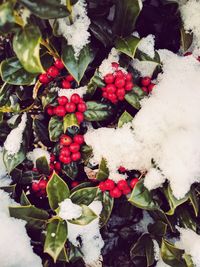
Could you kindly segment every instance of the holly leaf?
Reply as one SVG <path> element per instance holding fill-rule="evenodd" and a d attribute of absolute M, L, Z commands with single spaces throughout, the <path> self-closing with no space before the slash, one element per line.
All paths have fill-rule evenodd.
<path fill-rule="evenodd" d="M 181 35 L 181 47 L 185 53 L 188 50 L 192 43 L 193 39 L 193 34 L 191 33 L 186 32 L 184 28 L 185 27 L 181 27 L 180 31 Z"/>
<path fill-rule="evenodd" d="M 49 132 L 49 136 L 51 141 L 56 142 L 58 141 L 61 135 L 62 134 L 64 133 L 63 128 L 63 121 L 59 118 L 56 116 L 52 116 L 54 117 L 50 117 L 52 118 L 50 119 L 48 128 Z"/>
<path fill-rule="evenodd" d="M 102 227 L 107 224 L 108 221 L 110 217 L 114 204 L 114 198 L 111 197 L 109 193 L 110 192 L 100 192 L 100 193 L 97 198 L 99 200 L 100 200 L 103 206 L 102 213 L 101 211 L 100 218 L 100 226 Z"/>
<path fill-rule="evenodd" d="M 115 46 L 117 50 L 127 55 L 132 58 L 134 58 L 136 51 L 140 41 L 140 39 L 136 37 L 132 36 L 125 38 L 118 38 L 116 41 L 116 42 Z"/>
<path fill-rule="evenodd" d="M 3 34 L 7 34 L 9 32 L 13 32 L 17 30 L 18 30 L 19 27 L 15 24 L 15 20 L 13 8 L 12 3 L 7 1 L 7 2 L 4 3 L 0 5 L 0 32 Z"/>
<path fill-rule="evenodd" d="M 72 162 L 68 164 L 63 164 L 63 165 L 62 169 L 65 174 L 71 179 L 73 180 L 77 177 L 78 173 L 78 166 L 77 162 Z"/>
<path fill-rule="evenodd" d="M 22 193 L 20 197 L 20 204 L 23 206 L 30 206 L 31 204 L 24 191 L 22 191 Z"/>
<path fill-rule="evenodd" d="M 109 118 L 113 115 L 113 109 L 111 105 L 109 104 L 93 101 L 88 101 L 87 103 L 86 101 L 87 107 L 87 109 L 84 114 L 85 116 L 85 120 L 90 121 L 101 121 L 105 120 Z"/>
<path fill-rule="evenodd" d="M 118 128 L 120 128 L 125 124 L 132 121 L 133 119 L 133 117 L 126 111 L 124 111 L 122 115 L 120 117 L 118 121 Z"/>
<path fill-rule="evenodd" d="M 82 225 L 86 225 L 88 224 L 98 217 L 88 206 L 84 205 L 80 205 L 82 209 L 82 214 L 79 218 L 71 220 L 69 220 L 67 221 L 73 224 Z"/>
<path fill-rule="evenodd" d="M 102 158 L 101 162 L 99 166 L 99 169 L 97 173 L 96 179 L 100 181 L 103 181 L 109 177 L 109 170 L 107 164 L 107 162 L 105 158 Z"/>
<path fill-rule="evenodd" d="M 93 201 L 97 195 L 98 189 L 97 187 L 87 187 L 89 188 L 84 188 L 77 190 L 71 194 L 70 199 L 71 197 L 72 202 L 79 205 L 84 204 L 84 205 L 88 205 L 93 202 Z"/>
<path fill-rule="evenodd" d="M 76 117 L 74 113 L 69 114 L 65 115 L 65 116 L 63 120 L 63 125 L 64 133 L 65 133 L 67 129 L 72 127 L 74 126 L 79 128 L 79 125 Z"/>
<path fill-rule="evenodd" d="M 105 86 L 105 85 L 100 76 L 99 77 L 99 72 L 100 71 L 96 70 L 93 76 L 90 80 L 87 86 L 87 93 L 86 91 L 87 95 L 89 95 L 91 97 L 93 96 L 97 88 L 100 87 L 100 88 Z"/>
<path fill-rule="evenodd" d="M 125 95 L 125 100 L 133 107 L 138 110 L 140 109 L 140 102 L 139 102 L 140 100 L 136 93 L 132 90 L 133 91 L 131 91 Z"/>
<path fill-rule="evenodd" d="M 43 174 L 48 175 L 50 174 L 50 170 L 48 162 L 46 157 L 45 156 L 41 156 L 43 157 L 37 158 L 36 163 L 36 167 L 38 171 L 38 172 Z"/>

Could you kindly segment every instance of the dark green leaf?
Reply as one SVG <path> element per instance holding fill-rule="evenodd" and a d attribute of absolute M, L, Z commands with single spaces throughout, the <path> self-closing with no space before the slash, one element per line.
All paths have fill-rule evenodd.
<path fill-rule="evenodd" d="M 65 174 L 70 178 L 73 180 L 77 177 L 78 173 L 78 166 L 77 162 L 72 162 L 69 164 L 63 164 L 63 165 L 62 169 Z"/>
<path fill-rule="evenodd" d="M 105 85 L 101 78 L 100 78 L 98 70 L 96 70 L 93 76 L 90 80 L 87 86 L 87 93 L 89 96 L 93 96 L 97 88 L 100 87 L 100 88 L 105 86 Z"/>
<path fill-rule="evenodd" d="M 18 29 L 17 25 L 15 23 L 14 13 L 13 8 L 11 2 L 7 1 L 6 2 L 0 5 L 0 32 L 4 34 L 8 34 L 8 32 L 11 32 L 16 30 L 17 29 Z"/>
<path fill-rule="evenodd" d="M 31 204 L 26 195 L 24 191 L 23 190 L 20 198 L 20 204 L 23 206 L 30 206 Z"/>
<path fill-rule="evenodd" d="M 100 215 L 100 226 L 102 227 L 107 224 L 107 223 L 109 219 L 113 208 L 114 202 L 114 198 L 111 197 L 109 193 L 110 192 L 100 192 L 100 193 L 97 198 L 99 200 L 102 202 L 103 207 L 102 211 Z"/>
<path fill-rule="evenodd" d="M 136 109 L 138 110 L 140 109 L 140 105 L 139 98 L 134 92 L 133 89 L 132 91 L 126 94 L 125 97 L 126 101 L 132 106 Z"/>
<path fill-rule="evenodd" d="M 148 229 L 149 233 L 156 237 L 162 237 L 166 234 L 167 228 L 167 224 L 162 221 L 157 221 L 154 223 L 152 223 L 148 225 Z"/>
<path fill-rule="evenodd" d="M 3 190 L 8 193 L 14 198 L 15 197 L 16 185 L 17 184 L 12 184 L 14 185 L 2 186 L 1 185 L 0 189 Z"/>
<path fill-rule="evenodd" d="M 67 129 L 72 127 L 75 126 L 79 128 L 79 125 L 76 117 L 74 113 L 69 114 L 65 115 L 65 116 L 63 120 L 63 125 L 64 133 L 65 133 Z"/>
<path fill-rule="evenodd" d="M 189 212 L 191 211 L 186 208 L 188 206 L 180 206 L 180 207 L 176 209 L 176 217 L 178 220 L 181 228 L 182 227 L 191 229 L 196 232 L 197 226 L 197 225 L 193 218 L 191 213 Z"/>
<path fill-rule="evenodd" d="M 108 178 L 109 176 L 109 170 L 107 166 L 107 162 L 106 159 L 102 158 L 101 163 L 100 163 L 98 172 L 96 178 L 97 180 L 102 181 Z"/>
<path fill-rule="evenodd" d="M 193 34 L 191 33 L 186 32 L 184 28 L 183 27 L 180 29 L 181 35 L 181 47 L 184 52 L 186 52 L 189 48 L 191 46 L 193 39 Z"/>
<path fill-rule="evenodd" d="M 87 109 L 85 113 L 85 119 L 88 121 L 102 121 L 107 119 L 113 115 L 113 109 L 111 105 L 109 104 L 98 102 L 93 101 L 89 101 L 85 103 L 87 104 Z"/>
<path fill-rule="evenodd" d="M 39 140 L 46 146 L 50 146 L 51 144 L 51 142 L 49 138 L 48 127 L 45 121 L 43 121 L 38 119 L 34 119 L 34 130 Z"/>
<path fill-rule="evenodd" d="M 106 46 L 110 46 L 112 43 L 113 36 L 112 33 L 111 28 L 110 30 L 109 25 L 106 20 L 100 19 L 94 19 L 90 26 L 90 29 L 93 35 L 106 47 Z"/>
<path fill-rule="evenodd" d="M 9 174 L 15 167 L 16 167 L 21 163 L 23 162 L 26 157 L 25 151 L 22 149 L 15 154 L 13 155 L 9 155 L 7 151 L 4 149 L 3 155 L 4 163 Z"/>
<path fill-rule="evenodd" d="M 83 160 L 87 163 L 87 162 L 90 158 L 92 155 L 92 151 L 93 153 L 92 148 L 92 147 L 87 145 L 83 145 L 81 148 L 81 155 Z"/>
<path fill-rule="evenodd" d="M 88 205 L 94 200 L 97 195 L 98 189 L 97 187 L 90 187 L 86 188 L 80 189 L 72 193 L 70 197 L 73 203 L 80 205 L 81 204 Z"/>
<path fill-rule="evenodd" d="M 5 83 L 1 86 L 0 91 L 0 106 L 2 106 L 6 105 L 6 104 L 9 100 L 10 95 L 13 93 L 14 89 L 14 87 L 12 85 Z"/>
<path fill-rule="evenodd" d="M 136 37 L 132 36 L 125 38 L 118 38 L 116 42 L 116 46 L 115 44 L 117 50 L 127 55 L 132 58 L 134 58 L 137 48 L 138 45 L 140 41 L 140 39 Z"/>
<path fill-rule="evenodd" d="M 194 212 L 197 218 L 199 211 L 199 198 L 198 198 L 195 188 L 197 187 L 194 185 L 192 185 L 190 191 L 188 195 L 189 200 L 191 203 L 193 207 L 194 211 Z"/>
<path fill-rule="evenodd" d="M 52 118 L 50 119 L 48 128 L 49 132 L 50 140 L 54 142 L 58 141 L 61 135 L 62 133 L 63 135 L 63 124 L 62 120 L 55 116 L 52 116 L 54 117 L 50 117 Z"/>
<path fill-rule="evenodd" d="M 43 157 L 37 158 L 36 163 L 36 167 L 39 173 L 46 174 L 44 175 L 49 175 L 50 173 L 49 165 L 46 157 L 45 156 L 41 156 Z"/>
<path fill-rule="evenodd" d="M 82 208 L 82 214 L 79 218 L 71 220 L 68 220 L 70 223 L 80 225 L 86 225 L 93 221 L 93 220 L 97 218 L 97 216 L 88 206 L 84 205 L 80 205 Z"/>
<path fill-rule="evenodd" d="M 42 94 L 41 101 L 42 99 L 42 104 L 43 108 L 45 108 L 50 104 L 57 98 L 57 93 L 56 95 L 54 91 L 54 93 L 48 92 L 47 94 L 43 95 Z"/>
<path fill-rule="evenodd" d="M 133 117 L 126 111 L 124 111 L 124 112 L 120 117 L 118 121 L 118 127 L 120 128 L 125 124 L 132 121 L 133 119 Z"/>

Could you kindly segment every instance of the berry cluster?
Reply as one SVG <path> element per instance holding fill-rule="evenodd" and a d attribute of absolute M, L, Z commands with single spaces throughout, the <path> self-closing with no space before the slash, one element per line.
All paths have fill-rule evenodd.
<path fill-rule="evenodd" d="M 102 192 L 107 191 L 109 191 L 111 197 L 115 198 L 119 198 L 123 195 L 126 195 L 130 193 L 131 192 L 131 188 L 133 189 L 138 181 L 139 181 L 138 178 L 133 178 L 128 185 L 128 182 L 125 180 L 121 180 L 117 182 L 117 185 L 113 180 L 109 179 L 108 179 L 102 182 L 100 182 L 99 187 Z"/>
<path fill-rule="evenodd" d="M 48 84 L 50 82 L 55 78 L 59 76 L 60 73 L 65 67 L 63 63 L 60 59 L 56 59 L 53 66 L 49 67 L 45 73 L 41 74 L 40 73 L 39 79 L 40 83 L 44 84 Z M 73 88 L 72 87 L 71 82 L 75 81 L 72 75 L 67 75 L 62 81 L 62 88 L 67 89 Z"/>
<path fill-rule="evenodd" d="M 151 82 L 151 78 L 146 76 L 146 77 L 141 78 L 141 86 L 142 90 L 148 94 L 151 93 L 155 85 L 155 84 Z"/>
<path fill-rule="evenodd" d="M 113 63 L 112 66 L 117 70 L 112 74 L 108 74 L 104 77 L 104 81 L 106 85 L 105 87 L 101 88 L 103 97 L 109 100 L 114 104 L 115 104 L 119 101 L 123 101 L 125 97 L 125 94 L 133 89 L 134 85 L 133 82 L 133 78 L 131 73 L 127 73 L 127 74 L 124 73 L 120 70 L 118 70 L 119 65 L 117 63 Z"/>
<path fill-rule="evenodd" d="M 64 117 L 67 113 L 75 113 L 75 115 L 79 124 L 84 121 L 84 114 L 83 114 L 86 110 L 87 108 L 86 104 L 82 98 L 77 94 L 73 94 L 70 99 L 70 100 L 66 97 L 65 96 L 61 96 L 57 98 L 57 106 L 48 106 L 47 109 L 47 113 L 51 116 L 55 115 L 60 117 Z"/>
<path fill-rule="evenodd" d="M 39 181 L 35 182 L 33 182 L 31 187 L 32 191 L 39 197 L 42 197 L 46 196 L 46 192 L 47 180 L 46 182 L 45 178 L 40 179 Z"/>

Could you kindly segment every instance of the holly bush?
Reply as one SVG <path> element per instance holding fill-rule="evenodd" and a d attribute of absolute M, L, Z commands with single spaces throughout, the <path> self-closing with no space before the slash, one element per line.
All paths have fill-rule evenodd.
<path fill-rule="evenodd" d="M 67 0 L 64 4 L 57 0 L 34 1 L 30 0 L 1 1 L 0 10 L 0 49 L 1 67 L 0 110 L 0 142 L 3 149 L 3 160 L 7 171 L 12 180 L 11 185 L 0 187 L 13 197 L 20 205 L 9 207 L 10 216 L 25 220 L 27 232 L 31 239 L 34 251 L 41 257 L 44 266 L 84 266 L 81 246 L 75 246 L 68 238 L 68 223 L 85 226 L 89 224 L 99 216 L 88 206 L 95 200 L 101 201 L 102 209 L 99 220 L 101 231 L 105 244 L 102 250 L 103 266 L 156 266 L 153 240 L 157 241 L 160 247 L 163 261 L 170 266 L 179 267 L 194 266 L 189 255 L 169 241 L 169 237 L 173 238 L 179 235 L 175 226 L 178 224 L 196 231 L 199 227 L 199 184 L 194 184 L 188 194 L 182 199 L 176 200 L 169 185 L 166 181 L 163 187 L 148 192 L 143 183 L 145 174 L 135 170 L 127 170 L 121 166 L 118 173 L 126 173 L 127 180 L 116 187 L 115 183 L 109 179 L 109 169 L 107 160 L 103 157 L 99 164 L 91 164 L 92 148 L 84 142 L 84 135 L 91 126 L 96 129 L 103 127 L 121 127 L 132 120 L 140 108 L 140 101 L 149 95 L 153 89 L 153 81 L 162 70 L 162 66 L 157 49 L 165 48 L 177 53 L 181 46 L 185 52 L 191 44 L 192 36 L 184 31 L 177 3 L 172 1 L 145 0 L 142 8 L 139 0 L 86 0 L 87 14 L 90 20 L 88 31 L 90 35 L 89 42 L 82 47 L 77 58 L 73 47 L 58 30 L 58 19 L 69 18 L 69 25 L 73 23 L 72 11 L 78 0 Z M 8 135 L 22 123 L 24 114 L 26 114 L 26 124 L 22 131 L 22 140 L 19 148 L 11 157 L 5 143 Z M 119 54 L 119 62 L 113 65 L 118 76 L 101 77 L 99 68 L 102 62 L 109 54 L 113 46 Z M 59 204 L 67 198 L 82 208 L 82 215 L 78 218 L 65 220 L 59 216 Z M 141 81 L 141 75 L 130 63 L 134 59 L 145 62 L 154 62 L 156 66 L 151 78 Z M 139 50 L 138 46 L 142 38 L 150 34 L 155 34 L 155 54 L 153 58 Z M 50 153 L 50 163 L 44 155 L 37 158 L 34 164 L 26 154 L 37 147 Z M 149 214 L 154 222 L 148 224 L 147 231 L 142 233 L 134 229 L 145 214 Z M 58 94 L 58 88 L 65 90 L 74 90 L 73 100 Z M 109 85 L 114 83 L 118 88 L 125 86 L 126 90 L 113 94 L 117 88 Z M 77 88 L 85 88 L 84 94 L 78 94 Z M 123 85 L 116 85 L 118 77 Z M 132 34 L 136 30 L 140 37 Z M 120 72 L 119 67 L 127 70 Z M 28 11 L 28 17 L 23 15 Z M 56 237 L 51 235 L 56 232 Z"/>

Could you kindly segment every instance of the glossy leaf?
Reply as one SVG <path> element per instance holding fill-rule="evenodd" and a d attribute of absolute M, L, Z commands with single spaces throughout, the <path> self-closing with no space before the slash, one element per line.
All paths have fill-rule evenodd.
<path fill-rule="evenodd" d="M 97 195 L 98 189 L 97 187 L 90 187 L 86 188 L 80 189 L 72 193 L 70 197 L 73 203 L 80 205 L 82 204 L 87 205 L 88 205 L 94 200 Z"/>
<path fill-rule="evenodd" d="M 42 120 L 36 119 L 34 119 L 34 125 L 33 125 L 35 133 L 36 133 L 36 135 L 41 142 L 46 146 L 47 146 L 47 147 L 51 145 L 51 140 L 50 142 L 49 136 L 48 127 L 46 122 Z"/>
<path fill-rule="evenodd" d="M 85 103 L 87 104 L 87 109 L 85 113 L 85 119 L 88 121 L 102 121 L 107 119 L 113 115 L 113 109 L 111 105 L 110 104 L 102 103 L 94 101 L 89 101 Z"/>
<path fill-rule="evenodd" d="M 70 192 L 68 187 L 66 183 L 54 172 L 47 185 L 47 189 L 46 187 L 49 203 L 49 204 L 52 210 L 56 210 L 59 206 L 59 204 L 67 198 L 69 198 Z"/>
<path fill-rule="evenodd" d="M 86 225 L 93 221 L 93 220 L 97 218 L 97 216 L 88 206 L 84 205 L 80 205 L 82 208 L 82 214 L 79 218 L 71 220 L 68 220 L 70 223 L 80 225 Z"/>
<path fill-rule="evenodd" d="M 175 214 L 177 219 L 178 219 L 180 226 L 181 227 L 187 228 L 191 229 L 196 232 L 197 228 L 197 224 L 193 218 L 192 214 L 190 212 L 187 208 L 187 206 L 180 206 L 177 210 L 176 208 L 176 212 Z"/>
<path fill-rule="evenodd" d="M 13 155 L 9 155 L 7 151 L 4 149 L 3 155 L 4 163 L 9 174 L 15 167 L 16 167 L 21 163 L 23 162 L 26 156 L 25 151 L 22 149 L 15 154 Z"/>
<path fill-rule="evenodd" d="M 64 247 L 65 243 L 67 240 L 67 236 L 68 232 L 67 227 L 67 223 L 58 219 L 54 219 L 48 224 L 47 229 L 47 233 L 44 245 L 44 252 L 47 253 L 53 258 L 54 262 L 55 263 L 59 255 Z"/>
<path fill-rule="evenodd" d="M 39 52 L 40 50 L 40 46 L 41 36 L 39 28 L 34 25 L 26 25 L 25 27 L 14 36 L 13 43 L 13 48 L 19 60 L 26 71 L 32 73 L 36 74 L 41 73 L 44 71 L 40 61 L 40 56 Z"/>
<path fill-rule="evenodd" d="M 82 160 L 83 158 L 84 162 L 87 162 L 90 158 L 92 155 L 92 151 L 93 153 L 92 148 L 92 147 L 87 145 L 83 145 L 81 148 L 81 152 Z"/>
<path fill-rule="evenodd" d="M 63 124 L 62 120 L 55 116 L 51 117 L 51 118 L 49 122 L 49 126 L 48 127 L 50 140 L 54 142 L 58 141 L 61 135 L 62 134 L 64 133 L 63 128 Z"/>
<path fill-rule="evenodd" d="M 136 37 L 132 36 L 125 38 L 118 38 L 115 45 L 116 49 L 121 52 L 127 55 L 132 58 L 134 58 L 137 48 L 138 44 L 139 46 L 140 39 Z"/>
<path fill-rule="evenodd" d="M 62 169 L 65 174 L 71 179 L 73 180 L 77 177 L 78 173 L 78 166 L 77 162 L 72 162 L 69 164 L 63 164 L 63 165 Z"/>
<path fill-rule="evenodd" d="M 31 204 L 26 195 L 24 191 L 23 190 L 20 198 L 20 204 L 23 206 L 30 206 Z"/>
<path fill-rule="evenodd" d="M 100 165 L 99 164 L 99 169 L 96 176 L 96 179 L 100 181 L 103 181 L 109 177 L 109 170 L 107 164 L 107 162 L 105 158 L 102 158 Z"/>
<path fill-rule="evenodd" d="M 76 117 L 74 113 L 69 114 L 65 115 L 65 116 L 63 120 L 63 124 L 64 134 L 68 128 L 75 126 L 79 128 L 79 125 Z"/>
<path fill-rule="evenodd" d="M 75 58 L 74 53 L 72 46 L 64 45 L 62 51 L 62 59 L 64 64 L 68 71 L 74 78 L 77 82 L 79 84 L 89 64 L 92 60 L 93 58 L 93 54 L 90 49 L 88 45 L 84 46 L 84 47 L 81 51 L 79 56 L 78 59 Z"/>
<path fill-rule="evenodd" d="M 140 109 L 140 105 L 139 98 L 137 95 L 138 94 L 133 93 L 135 92 L 133 91 L 130 92 L 125 95 L 125 100 L 133 107 L 138 110 Z"/>
<path fill-rule="evenodd" d="M 15 25 L 15 21 L 13 9 L 11 2 L 8 1 L 0 5 L 0 32 L 4 34 L 8 34 L 6 33 L 14 31 L 18 28 L 16 24 Z"/>
<path fill-rule="evenodd" d="M 100 226 L 102 227 L 107 224 L 108 221 L 110 217 L 114 204 L 114 198 L 111 197 L 109 193 L 110 192 L 100 192 L 100 193 L 97 198 L 99 200 L 102 202 L 103 207 L 102 211 L 100 215 Z"/>
<path fill-rule="evenodd" d="M 184 28 L 183 27 L 180 29 L 181 37 L 181 47 L 184 52 L 186 52 L 188 50 L 192 43 L 193 39 L 193 34 L 191 33 L 186 32 Z"/>
<path fill-rule="evenodd" d="M 154 236 L 160 238 L 158 237 L 162 237 L 166 234 L 167 228 L 167 224 L 162 221 L 155 221 L 155 222 L 148 225 L 148 230 L 150 234 Z"/>
<path fill-rule="evenodd" d="M 45 108 L 54 101 L 57 97 L 57 95 L 53 92 L 54 93 L 50 92 L 49 92 L 47 93 L 42 95 L 41 100 L 42 100 L 42 104 L 43 108 Z"/>
<path fill-rule="evenodd" d="M 133 119 L 133 117 L 126 111 L 124 111 L 122 115 L 120 117 L 118 121 L 118 127 L 120 128 L 125 124 L 132 121 Z"/>
<path fill-rule="evenodd" d="M 46 156 L 41 156 L 43 157 L 37 158 L 36 163 L 36 167 L 39 173 L 46 174 L 44 175 L 49 175 L 50 171 L 49 165 L 47 160 Z"/>
<path fill-rule="evenodd" d="M 93 76 L 90 80 L 87 86 L 87 95 L 91 96 L 89 97 L 93 96 L 97 88 L 100 87 L 100 88 L 105 86 L 105 85 L 100 76 L 98 70 L 96 70 Z"/>
<path fill-rule="evenodd" d="M 20 85 L 29 85 L 34 83 L 36 75 L 34 74 L 28 73 L 23 67 L 19 61 L 16 57 L 12 57 L 1 62 L 1 67 L 0 72 L 1 70 L 1 76 L 3 81 L 9 83 L 7 84 Z"/>
<path fill-rule="evenodd" d="M 192 185 L 190 191 L 188 195 L 189 200 L 193 207 L 194 212 L 197 218 L 199 211 L 199 199 L 196 192 L 195 187 L 196 189 L 195 185 Z"/>

